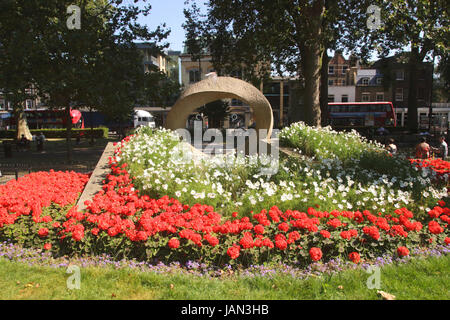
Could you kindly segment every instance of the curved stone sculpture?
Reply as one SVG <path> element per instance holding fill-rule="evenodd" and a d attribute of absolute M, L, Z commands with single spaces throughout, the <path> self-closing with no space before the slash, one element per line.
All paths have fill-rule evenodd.
<path fill-rule="evenodd" d="M 264 95 L 254 86 L 240 79 L 229 77 L 221 77 L 211 76 L 186 88 L 168 114 L 166 121 L 166 128 L 173 130 L 186 127 L 186 122 L 190 114 L 203 105 L 217 100 L 230 98 L 240 100 L 247 104 L 252 108 L 256 129 L 259 135 L 259 129 L 267 129 L 267 137 L 259 137 L 270 139 L 273 126 L 273 115 L 271 105 Z"/>

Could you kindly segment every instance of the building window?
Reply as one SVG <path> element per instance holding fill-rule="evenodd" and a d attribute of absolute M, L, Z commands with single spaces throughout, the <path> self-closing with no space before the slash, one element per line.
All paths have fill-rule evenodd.
<path fill-rule="evenodd" d="M 395 96 L 395 100 L 398 101 L 403 101 L 404 96 L 403 89 L 404 88 L 396 88 Z"/>
<path fill-rule="evenodd" d="M 0 110 L 5 110 L 6 108 L 6 103 L 5 99 L 0 99 Z"/>
<path fill-rule="evenodd" d="M 362 102 L 369 102 L 370 100 L 370 93 L 363 93 L 362 96 Z"/>
<path fill-rule="evenodd" d="M 33 100 L 27 99 L 26 102 L 26 107 L 25 105 L 26 110 L 29 110 L 33 108 Z"/>
<path fill-rule="evenodd" d="M 341 102 L 348 102 L 348 95 L 342 95 L 341 100 Z"/>
<path fill-rule="evenodd" d="M 343 66 L 342 69 L 342 74 L 346 74 L 347 70 L 348 70 L 348 66 Z"/>
<path fill-rule="evenodd" d="M 425 98 L 425 88 L 421 87 L 422 88 L 418 88 L 417 93 L 417 98 L 420 100 L 424 100 Z"/>
<path fill-rule="evenodd" d="M 200 75 L 198 69 L 194 69 L 189 71 L 189 82 L 192 83 L 200 81 L 201 79 L 200 80 Z"/>
<path fill-rule="evenodd" d="M 272 95 L 280 95 L 281 89 L 280 82 L 273 82 L 269 83 L 266 83 L 263 88 L 263 94 Z"/>
<path fill-rule="evenodd" d="M 328 102 L 334 102 L 335 96 L 333 95 L 328 95 Z"/>
<path fill-rule="evenodd" d="M 383 78 L 381 77 L 377 77 L 376 80 L 377 85 L 382 85 Z"/>
<path fill-rule="evenodd" d="M 328 73 L 330 74 L 334 74 L 334 66 L 329 66 L 328 69 Z"/>
<path fill-rule="evenodd" d="M 404 71 L 402 70 L 396 70 L 395 74 L 396 76 L 396 80 L 404 80 Z"/>
<path fill-rule="evenodd" d="M 376 93 L 376 101 L 380 102 L 383 101 L 384 101 L 384 93 Z"/>
<path fill-rule="evenodd" d="M 346 84 L 346 80 L 340 80 L 340 84 L 341 86 L 345 86 Z"/>
<path fill-rule="evenodd" d="M 332 80 L 328 80 L 328 84 L 329 86 L 333 86 L 334 85 L 334 81 Z"/>
<path fill-rule="evenodd" d="M 369 80 L 371 80 L 367 77 L 364 78 L 363 77 L 361 81 L 362 85 L 368 86 L 366 85 L 369 85 Z"/>

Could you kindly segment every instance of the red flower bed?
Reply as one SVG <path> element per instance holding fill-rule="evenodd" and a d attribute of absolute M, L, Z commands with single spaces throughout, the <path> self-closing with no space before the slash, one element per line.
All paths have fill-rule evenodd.
<path fill-rule="evenodd" d="M 413 213 L 405 208 L 399 209 L 384 215 L 367 211 L 322 211 L 311 207 L 305 212 L 294 210 L 281 211 L 277 206 L 240 218 L 234 213 L 232 220 L 226 220 L 210 206 L 199 204 L 188 206 L 166 196 L 159 199 L 153 199 L 135 190 L 126 164 L 119 165 L 114 158 L 110 159 L 111 173 L 106 179 L 102 191 L 95 195 L 94 200 L 86 202 L 87 208 L 85 212 L 79 212 L 75 206 L 67 211 L 53 211 L 51 215 L 41 216 L 42 208 L 56 203 L 62 206 L 72 204 L 87 181 L 87 176 L 73 173 L 45 173 L 33 174 L 0 188 L 0 238 L 17 239 L 16 230 L 25 228 L 31 232 L 27 236 L 31 243 L 53 251 L 69 250 L 73 252 L 97 254 L 106 253 L 119 257 L 150 259 L 154 258 L 179 261 L 200 259 L 205 262 L 255 264 L 270 260 L 307 264 L 313 261 L 342 257 L 355 263 L 374 258 L 388 252 L 406 256 L 413 247 L 448 243 L 448 227 L 450 210 L 442 200 L 427 215 Z"/>
<path fill-rule="evenodd" d="M 410 159 L 410 162 L 420 168 L 429 168 L 435 172 L 441 177 L 446 176 L 450 174 L 450 162 L 448 162 L 438 158 L 436 159 L 428 158 L 430 159 Z"/>
<path fill-rule="evenodd" d="M 74 203 L 90 177 L 88 175 L 72 172 L 57 172 L 53 171 L 47 172 L 38 172 L 27 175 L 17 180 L 12 180 L 3 185 L 0 185 L 0 228 L 5 224 L 13 224 L 19 216 L 31 216 L 34 222 L 39 223 L 43 222 L 48 223 L 52 221 L 52 217 L 48 216 L 41 217 L 42 209 L 49 206 L 53 203 L 63 207 Z"/>
<path fill-rule="evenodd" d="M 93 200 L 86 202 L 88 210 L 84 213 L 72 213 L 70 221 L 70 228 L 65 228 L 63 237 L 71 235 L 75 239 L 71 229 L 75 226 L 84 227 L 86 237 L 93 237 L 97 247 L 107 248 L 121 250 L 118 246 L 140 248 L 146 258 L 156 257 L 161 258 L 174 257 L 178 260 L 199 257 L 216 261 L 232 261 L 238 259 L 242 262 L 251 263 L 263 262 L 268 258 L 294 262 L 300 260 L 307 262 L 329 259 L 341 255 L 356 263 L 363 259 L 372 258 L 387 251 L 396 252 L 399 247 L 414 246 L 433 243 L 444 243 L 448 229 L 449 210 L 442 201 L 428 213 L 426 219 L 414 220 L 415 215 L 404 207 L 382 217 L 367 210 L 362 211 L 319 211 L 315 208 L 309 208 L 307 212 L 301 212 L 294 210 L 281 211 L 276 206 L 255 214 L 250 218 L 233 216 L 232 220 L 223 221 L 222 217 L 211 206 L 196 204 L 190 207 L 166 196 L 160 199 L 152 199 L 146 195 L 142 196 L 133 188 L 132 179 L 126 169 L 126 163 L 120 166 L 111 158 L 112 172 L 104 186 L 104 190 L 96 195 Z M 402 249 L 400 253 L 405 254 L 406 250 Z"/>

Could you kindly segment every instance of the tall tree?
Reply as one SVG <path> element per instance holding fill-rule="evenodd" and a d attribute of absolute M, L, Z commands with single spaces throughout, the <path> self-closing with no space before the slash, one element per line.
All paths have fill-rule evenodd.
<path fill-rule="evenodd" d="M 417 85 L 418 67 L 433 51 L 438 55 L 448 53 L 449 42 L 449 30 L 448 23 L 449 19 L 448 10 L 448 1 L 444 0 L 403 0 L 387 1 L 377 0 L 372 2 L 373 5 L 378 6 L 380 14 L 380 24 L 373 32 L 368 35 L 369 44 L 378 48 L 381 54 L 386 56 L 393 50 L 407 53 L 408 59 L 407 65 L 409 86 L 408 99 L 408 126 L 411 131 L 415 132 L 418 128 L 417 95 Z"/>
<path fill-rule="evenodd" d="M 39 41 L 33 46 L 34 58 L 33 62 L 36 84 L 47 105 L 56 108 L 63 108 L 66 114 L 67 134 L 67 159 L 72 160 L 71 127 L 70 108 L 82 106 L 93 106 L 100 111 L 114 112 L 120 117 L 128 117 L 133 107 L 143 100 L 148 82 L 134 41 L 149 41 L 158 43 L 167 37 L 168 32 L 159 26 L 154 32 L 136 22 L 139 16 L 149 14 L 151 6 L 123 5 L 121 0 L 103 0 L 99 1 L 89 0 L 49 0 L 36 8 L 32 21 L 34 25 L 35 36 Z M 66 10 L 70 5 L 76 5 L 80 8 L 79 17 L 80 25 L 75 28 L 69 28 L 71 13 Z M 160 50 L 168 45 L 155 45 Z"/>
<path fill-rule="evenodd" d="M 207 51 L 205 39 L 202 34 L 202 25 L 197 22 L 201 16 L 200 9 L 194 2 L 191 7 L 183 10 L 185 18 L 185 23 L 182 25 L 185 30 L 186 36 L 185 45 L 186 51 L 191 57 L 192 61 L 198 61 L 198 79 L 195 80 L 201 80 L 201 76 L 202 72 L 201 67 L 201 59 L 204 53 Z M 189 3 L 189 1 L 185 1 L 185 5 Z"/>
<path fill-rule="evenodd" d="M 26 17 L 33 16 L 36 3 L 34 0 L 26 1 L 5 0 L 0 3 L 0 89 L 5 100 L 8 101 L 13 109 L 14 117 L 17 121 L 16 126 L 16 138 L 18 139 L 24 134 L 29 140 L 31 137 L 24 114 L 24 104 L 27 99 L 36 99 L 35 93 L 32 89 L 34 81 L 33 76 L 33 66 L 30 48 L 33 48 L 35 41 L 32 30 L 34 28 Z"/>
<path fill-rule="evenodd" d="M 310 1 L 302 0 L 209 0 L 207 15 L 202 19 L 196 19 L 197 23 L 202 24 L 203 35 L 207 42 L 212 54 L 216 70 L 224 70 L 229 73 L 245 64 L 244 79 L 254 82 L 260 81 L 275 73 L 281 75 L 290 75 L 299 76 L 300 86 L 304 88 L 303 103 L 303 109 L 290 110 L 291 121 L 305 120 L 309 125 L 321 126 L 320 92 L 321 72 L 324 54 L 339 31 L 329 32 L 339 21 L 350 5 L 360 5 L 356 2 L 340 1 L 336 4 L 323 0 L 314 0 Z M 345 36 L 343 30 L 340 35 Z"/>

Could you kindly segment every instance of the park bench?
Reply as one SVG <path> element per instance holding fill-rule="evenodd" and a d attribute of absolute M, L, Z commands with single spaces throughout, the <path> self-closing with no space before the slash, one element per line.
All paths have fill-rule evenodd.
<path fill-rule="evenodd" d="M 28 140 L 24 143 L 23 143 L 19 140 L 15 140 L 14 143 L 16 151 L 20 152 L 21 151 L 26 151 L 31 150 L 31 141 L 28 141 Z"/>
<path fill-rule="evenodd" d="M 0 163 L 0 176 L 2 176 L 8 173 L 14 173 L 16 181 L 18 179 L 19 171 L 28 171 L 28 173 L 31 173 L 31 166 L 30 164 L 18 163 Z"/>

